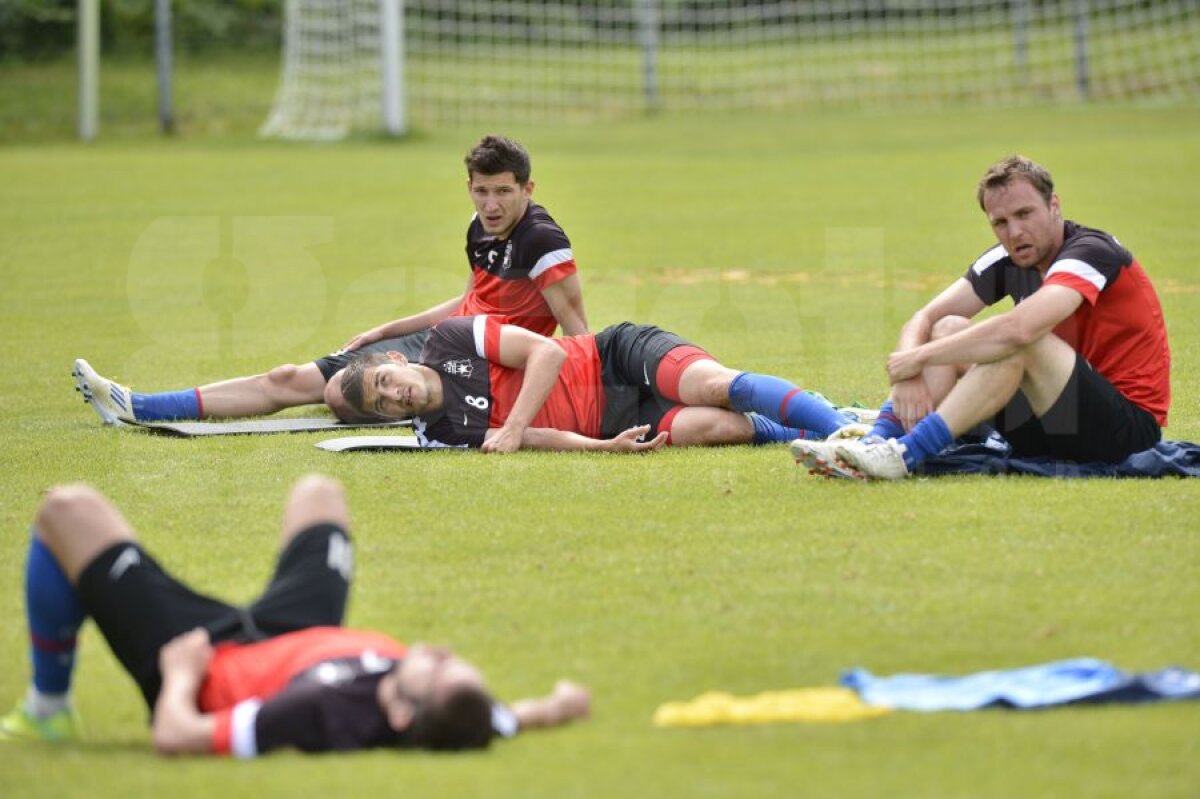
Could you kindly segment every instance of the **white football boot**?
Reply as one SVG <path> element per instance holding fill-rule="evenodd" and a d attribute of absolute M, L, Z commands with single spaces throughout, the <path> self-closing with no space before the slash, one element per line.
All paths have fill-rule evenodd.
<path fill-rule="evenodd" d="M 117 425 L 135 422 L 132 401 L 132 392 L 122 385 L 100 376 L 85 359 L 76 359 L 72 373 L 76 383 L 76 389 L 99 416 L 104 424 Z"/>

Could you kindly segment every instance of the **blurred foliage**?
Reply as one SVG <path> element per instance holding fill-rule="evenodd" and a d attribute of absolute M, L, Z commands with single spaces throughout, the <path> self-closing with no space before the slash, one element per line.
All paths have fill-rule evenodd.
<path fill-rule="evenodd" d="M 187 52 L 203 52 L 217 50 L 278 49 L 281 37 L 281 19 L 283 0 L 171 0 L 175 49 Z M 77 0 L 0 0 L 0 59 L 39 59 L 69 52 L 74 48 Z M 101 0 L 101 24 L 102 46 L 109 53 L 147 53 L 153 50 L 155 0 Z"/>

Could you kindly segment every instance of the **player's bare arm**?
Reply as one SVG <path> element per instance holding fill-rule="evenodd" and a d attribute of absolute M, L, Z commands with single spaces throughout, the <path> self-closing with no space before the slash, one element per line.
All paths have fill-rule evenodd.
<path fill-rule="evenodd" d="M 521 447 L 524 432 L 542 407 L 554 386 L 566 357 L 565 351 L 552 340 L 513 325 L 503 325 L 500 330 L 499 347 L 499 361 L 503 366 L 524 370 L 522 386 L 503 426 L 485 440 L 481 448 L 485 452 L 514 452 Z"/>
<path fill-rule="evenodd" d="M 530 698 L 516 701 L 511 706 L 511 710 L 518 720 L 522 731 L 540 728 L 554 727 L 587 717 L 590 712 L 590 694 L 586 687 L 568 680 L 561 680 L 555 684 L 554 692 L 544 697 Z"/>
<path fill-rule="evenodd" d="M 459 307 L 470 288 L 470 279 L 463 294 L 448 299 L 420 313 L 392 321 L 361 333 L 351 339 L 342 347 L 342 351 L 352 351 L 384 339 L 401 336 L 428 328 L 447 318 Z"/>
<path fill-rule="evenodd" d="M 581 283 L 577 274 L 573 274 L 542 289 L 542 294 L 555 317 L 564 336 L 584 335 L 589 331 L 583 300 Z"/>
<path fill-rule="evenodd" d="M 215 727 L 214 716 L 198 711 L 197 697 L 213 654 L 207 631 L 196 629 L 175 638 L 161 649 L 159 655 L 162 687 L 155 705 L 153 735 L 155 748 L 162 754 L 209 753 Z"/>
<path fill-rule="evenodd" d="M 564 431 L 551 428 L 526 428 L 521 441 L 521 448 L 549 451 L 586 451 L 623 453 L 652 451 L 665 447 L 668 435 L 665 431 L 648 440 L 641 440 L 650 430 L 650 425 L 641 425 L 627 429 L 611 439 L 595 439 L 570 431 Z M 489 430 L 487 436 L 491 437 L 499 428 Z"/>
<path fill-rule="evenodd" d="M 967 363 L 990 363 L 1007 357 L 1047 335 L 1057 325 L 1075 312 L 1083 300 L 1082 295 L 1072 289 L 1048 284 L 1011 310 L 944 338 L 929 342 L 915 348 L 892 353 L 888 360 L 889 378 L 894 382 L 907 380 L 919 374 L 927 366 Z"/>

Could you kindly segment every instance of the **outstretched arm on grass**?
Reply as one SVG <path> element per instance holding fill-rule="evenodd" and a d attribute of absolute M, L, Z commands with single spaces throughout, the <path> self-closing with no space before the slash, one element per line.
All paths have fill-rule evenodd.
<path fill-rule="evenodd" d="M 577 433 L 549 428 L 525 428 L 521 438 L 521 448 L 549 451 L 637 452 L 654 451 L 666 445 L 667 433 L 663 432 L 648 441 L 640 439 L 651 431 L 649 425 L 641 425 L 624 431 L 614 438 L 605 440 L 591 438 Z M 485 441 L 498 432 L 500 428 L 494 428 L 488 431 Z"/>
<path fill-rule="evenodd" d="M 559 680 L 552 693 L 544 697 L 523 699 L 512 703 L 511 708 L 519 723 L 520 731 L 558 726 L 588 717 L 590 710 L 590 693 L 586 687 L 568 680 Z"/>

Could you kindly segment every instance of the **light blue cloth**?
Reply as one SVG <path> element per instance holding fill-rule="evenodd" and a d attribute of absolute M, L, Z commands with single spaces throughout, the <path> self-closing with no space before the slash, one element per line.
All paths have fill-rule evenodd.
<path fill-rule="evenodd" d="M 1141 702 L 1200 698 L 1200 674 L 1175 667 L 1142 674 L 1128 674 L 1103 661 L 1089 658 L 1079 658 L 1008 670 L 987 671 L 963 676 L 900 674 L 888 677 L 878 677 L 861 668 L 848 671 L 841 676 L 840 684 L 857 692 L 866 704 L 918 711 L 970 710 L 989 707 L 1034 708 L 1074 703 Z"/>

